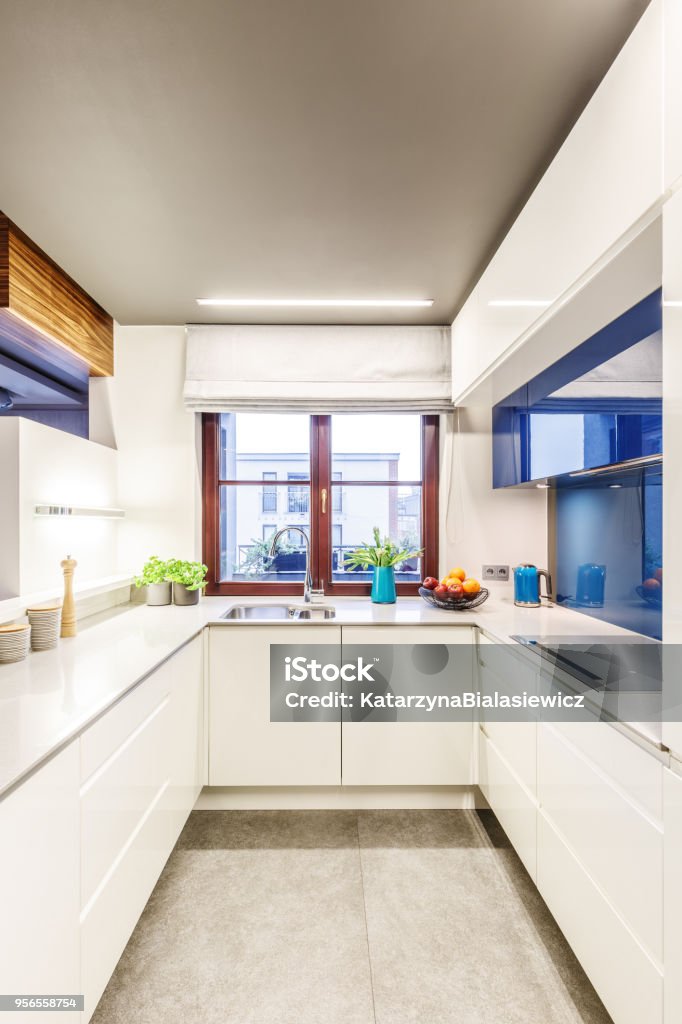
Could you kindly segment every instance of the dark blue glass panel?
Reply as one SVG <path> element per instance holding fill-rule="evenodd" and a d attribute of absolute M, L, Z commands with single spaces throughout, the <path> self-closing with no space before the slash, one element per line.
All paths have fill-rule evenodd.
<path fill-rule="evenodd" d="M 555 565 L 557 602 L 613 624 L 660 640 L 662 625 L 662 470 L 659 465 L 648 468 L 561 481 L 556 492 L 555 534 L 556 538 Z"/>

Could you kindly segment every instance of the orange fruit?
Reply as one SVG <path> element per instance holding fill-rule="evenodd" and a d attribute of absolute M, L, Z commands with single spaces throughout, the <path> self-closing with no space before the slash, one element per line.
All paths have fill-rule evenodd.
<path fill-rule="evenodd" d="M 462 587 L 466 595 L 472 596 L 478 593 L 481 589 L 480 584 L 475 578 L 465 578 L 462 582 Z"/>
<path fill-rule="evenodd" d="M 463 581 L 467 578 L 466 575 L 466 571 L 460 567 L 456 567 L 450 571 L 449 576 L 456 578 L 461 581 Z"/>
<path fill-rule="evenodd" d="M 645 579 L 642 585 L 645 590 L 652 591 L 656 591 L 661 588 L 661 584 L 658 579 L 653 578 Z"/>

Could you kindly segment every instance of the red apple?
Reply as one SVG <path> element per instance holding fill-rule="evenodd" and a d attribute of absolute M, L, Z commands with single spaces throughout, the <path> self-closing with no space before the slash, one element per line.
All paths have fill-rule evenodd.
<path fill-rule="evenodd" d="M 429 576 L 424 579 L 422 586 L 426 589 L 431 590 L 435 590 L 439 584 L 437 579 L 433 577 Z"/>
<path fill-rule="evenodd" d="M 460 599 L 464 597 L 464 592 L 463 587 L 459 584 L 452 584 L 447 588 L 448 596 L 453 598 Z"/>
<path fill-rule="evenodd" d="M 434 588 L 433 593 L 438 596 L 442 598 L 447 596 L 448 592 L 448 588 L 443 584 L 439 584 Z"/>

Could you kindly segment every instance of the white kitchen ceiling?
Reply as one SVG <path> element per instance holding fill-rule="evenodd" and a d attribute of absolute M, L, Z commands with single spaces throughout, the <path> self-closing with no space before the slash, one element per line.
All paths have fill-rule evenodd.
<path fill-rule="evenodd" d="M 0 0 L 0 207 L 122 323 L 448 323 L 646 7 L 646 0 L 194 0 L 59 0 Z M 197 306 L 199 296 L 326 299 L 434 299 L 434 306 L 412 308 L 240 308 Z"/>

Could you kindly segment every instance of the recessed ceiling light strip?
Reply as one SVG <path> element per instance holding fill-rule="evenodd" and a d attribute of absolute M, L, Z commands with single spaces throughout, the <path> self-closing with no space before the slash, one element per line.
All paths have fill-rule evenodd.
<path fill-rule="evenodd" d="M 199 306 L 270 308 L 401 308 L 424 308 L 433 306 L 433 300 L 412 299 L 344 299 L 266 298 L 198 298 L 196 301 Z"/>

